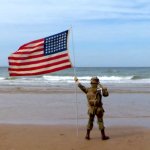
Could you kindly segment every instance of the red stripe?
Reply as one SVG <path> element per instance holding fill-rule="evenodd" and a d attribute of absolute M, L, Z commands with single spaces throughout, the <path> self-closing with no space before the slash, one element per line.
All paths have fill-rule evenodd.
<path fill-rule="evenodd" d="M 31 56 L 21 57 L 22 56 L 18 57 L 10 56 L 9 59 L 16 60 L 26 60 L 35 58 L 42 57 L 45 55 L 43 54 L 40 54 Z"/>
<path fill-rule="evenodd" d="M 25 44 L 19 47 L 19 49 L 22 49 L 23 47 L 23 49 L 30 44 L 34 44 L 39 42 L 44 41 L 44 38 L 36 40 L 35 40 Z"/>
<path fill-rule="evenodd" d="M 72 67 L 71 63 L 70 65 L 68 65 L 61 67 L 49 70 L 45 71 L 37 72 L 39 73 L 27 73 L 23 74 L 15 73 L 10 73 L 10 76 L 27 76 L 38 75 L 50 73 L 62 70 L 67 69 Z"/>
<path fill-rule="evenodd" d="M 22 51 L 26 49 L 31 49 L 31 50 L 35 48 L 40 46 L 44 46 L 44 43 L 39 44 L 34 46 L 28 46 L 19 48 L 19 51 Z"/>
<path fill-rule="evenodd" d="M 64 60 L 53 63 L 39 66 L 35 67 L 25 68 L 11 68 L 10 66 L 9 71 L 31 71 L 40 69 L 50 67 L 61 64 L 65 63 L 70 62 L 68 58 L 67 60 Z"/>
<path fill-rule="evenodd" d="M 41 49 L 37 49 L 32 51 L 19 51 L 15 53 L 12 54 L 31 54 L 37 52 L 39 52 L 43 50 L 43 48 L 39 48 Z"/>
<path fill-rule="evenodd" d="M 63 54 L 52 57 L 46 58 L 42 57 L 45 59 L 34 61 L 23 62 L 21 63 L 9 62 L 9 66 L 10 65 L 14 66 L 12 65 L 17 66 L 28 65 L 40 63 L 49 61 L 61 58 L 68 56 L 68 53 L 64 54 Z"/>
<path fill-rule="evenodd" d="M 35 48 L 37 48 L 45 45 L 43 44 L 45 43 L 40 43 L 42 44 L 39 44 L 35 46 L 32 46 L 28 47 L 30 46 L 26 47 L 22 47 L 18 49 L 18 51 L 22 51 L 27 49 L 31 49 L 31 50 Z"/>

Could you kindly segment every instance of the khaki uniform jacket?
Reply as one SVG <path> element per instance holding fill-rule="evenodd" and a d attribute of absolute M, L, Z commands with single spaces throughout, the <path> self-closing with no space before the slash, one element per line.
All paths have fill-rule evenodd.
<path fill-rule="evenodd" d="M 91 87 L 87 88 L 80 83 L 79 82 L 78 87 L 86 94 L 88 103 L 88 113 L 93 113 L 91 114 L 95 113 L 95 110 L 98 111 L 104 112 L 102 100 L 102 94 L 103 96 L 102 92 L 102 88 L 101 90 L 96 89 L 98 88 Z"/>

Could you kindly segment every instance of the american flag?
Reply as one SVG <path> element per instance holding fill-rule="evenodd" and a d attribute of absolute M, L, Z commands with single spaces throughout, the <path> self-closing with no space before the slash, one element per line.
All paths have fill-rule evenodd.
<path fill-rule="evenodd" d="M 72 66 L 69 55 L 68 48 L 68 38 L 69 30 L 62 32 L 48 37 L 32 41 L 23 45 L 15 52 L 8 57 L 9 61 L 9 72 L 10 76 L 25 76 L 38 75 L 55 72 L 61 70 L 69 68 L 73 67 Z"/>

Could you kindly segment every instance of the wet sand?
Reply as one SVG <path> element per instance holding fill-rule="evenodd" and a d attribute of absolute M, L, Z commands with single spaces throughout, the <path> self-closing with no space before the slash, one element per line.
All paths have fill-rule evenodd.
<path fill-rule="evenodd" d="M 85 94 L 78 91 L 76 96 L 74 89 L 63 88 L 59 88 L 55 87 L 54 88 L 46 87 L 42 88 L 34 87 L 0 87 L 0 123 L 27 124 L 72 124 L 76 124 L 77 116 L 77 108 L 78 110 L 78 117 L 79 125 L 85 125 L 87 122 L 87 102 Z M 150 104 L 149 99 L 150 93 L 126 93 L 110 92 L 110 96 L 106 98 L 103 98 L 103 103 L 105 111 L 105 118 L 106 126 L 119 125 L 132 125 L 137 124 L 144 127 L 150 127 Z M 77 100 L 75 99 L 77 95 Z M 129 120 L 132 119 L 132 121 Z"/>

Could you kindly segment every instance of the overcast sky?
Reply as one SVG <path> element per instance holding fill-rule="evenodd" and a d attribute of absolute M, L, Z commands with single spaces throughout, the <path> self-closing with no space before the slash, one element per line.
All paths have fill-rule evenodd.
<path fill-rule="evenodd" d="M 73 39 L 75 54 L 75 65 L 78 66 L 123 66 L 150 66 L 150 0 L 5 0 L 1 0 L 0 9 L 0 66 L 8 66 L 8 60 L 7 58 L 11 53 L 16 51 L 19 47 L 25 43 L 61 32 L 68 29 L 72 26 L 73 28 Z M 72 61 L 74 64 L 73 57 L 72 34 L 70 37 L 70 45 L 69 47 Z"/>

